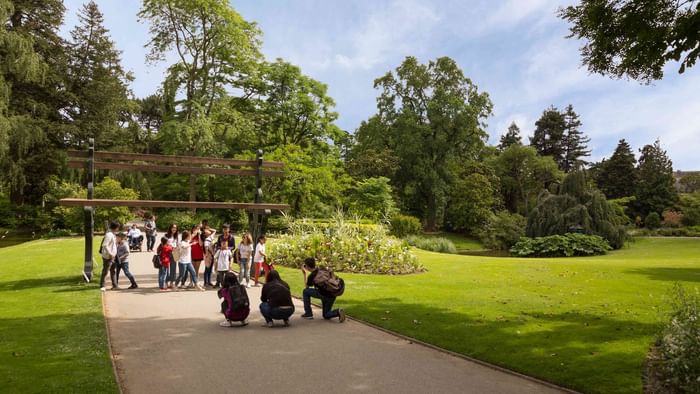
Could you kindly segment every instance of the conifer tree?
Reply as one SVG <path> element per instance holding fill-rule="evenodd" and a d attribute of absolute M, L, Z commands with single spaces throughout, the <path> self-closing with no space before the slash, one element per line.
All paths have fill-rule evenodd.
<path fill-rule="evenodd" d="M 564 161 L 565 150 L 563 143 L 566 126 L 566 120 L 560 111 L 552 105 L 549 109 L 545 110 L 539 120 L 535 123 L 536 127 L 534 135 L 530 140 L 530 145 L 534 147 L 537 151 L 538 155 L 543 156 L 551 156 L 561 169 Z"/>
<path fill-rule="evenodd" d="M 668 208 L 678 201 L 678 195 L 674 186 L 674 182 L 672 162 L 668 157 L 666 151 L 662 148 L 658 138 L 653 145 L 647 145 L 642 148 L 638 166 L 638 178 L 636 184 L 636 201 L 633 202 L 633 206 L 639 215 L 643 217 L 652 212 L 661 214 L 665 208 Z"/>
<path fill-rule="evenodd" d="M 499 151 L 503 151 L 512 145 L 522 145 L 522 140 L 520 134 L 520 129 L 515 122 L 512 122 L 505 134 L 501 136 L 499 144 L 497 147 Z"/>
<path fill-rule="evenodd" d="M 587 163 L 582 158 L 591 155 L 587 145 L 591 140 L 580 131 L 581 122 L 578 115 L 573 109 L 573 105 L 568 105 L 563 115 L 565 122 L 564 134 L 562 139 L 563 151 L 564 149 L 562 160 L 560 167 L 566 173 L 579 169 L 582 165 Z"/>
<path fill-rule="evenodd" d="M 68 89 L 71 94 L 71 102 L 67 112 L 73 126 L 68 137 L 68 144 L 76 148 L 85 147 L 89 138 L 95 138 L 96 147 L 103 149 L 118 145 L 122 137 L 120 123 L 128 106 L 128 91 L 127 84 L 130 77 L 121 67 L 120 53 L 109 36 L 109 30 L 104 27 L 104 18 L 95 1 L 89 1 L 78 13 L 79 23 L 71 32 Z"/>
<path fill-rule="evenodd" d="M 621 139 L 609 160 L 606 160 L 601 163 L 596 180 L 598 188 L 610 199 L 615 199 L 625 197 L 634 196 L 635 192 L 637 176 L 635 156 L 625 139 Z"/>

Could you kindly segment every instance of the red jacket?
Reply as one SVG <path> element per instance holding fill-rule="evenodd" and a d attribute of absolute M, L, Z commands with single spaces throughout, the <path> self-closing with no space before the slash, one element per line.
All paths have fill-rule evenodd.
<path fill-rule="evenodd" d="M 166 268 L 170 267 L 170 257 L 173 250 L 173 247 L 169 244 L 165 244 L 159 248 L 159 254 L 162 266 Z"/>

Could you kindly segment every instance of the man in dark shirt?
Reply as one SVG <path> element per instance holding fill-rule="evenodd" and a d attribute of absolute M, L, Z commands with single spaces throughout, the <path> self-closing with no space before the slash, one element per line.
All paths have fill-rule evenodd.
<path fill-rule="evenodd" d="M 268 274 L 268 278 L 262 289 L 260 311 L 266 321 L 265 326 L 270 327 L 274 325 L 273 320 L 283 320 L 286 327 L 289 325 L 289 319 L 294 312 L 294 307 L 291 296 L 289 285 L 281 279 L 279 274 L 275 269 Z"/>
<path fill-rule="evenodd" d="M 312 311 L 310 297 L 321 299 L 322 304 L 323 318 L 328 319 L 338 317 L 340 322 L 345 322 L 345 313 L 343 309 L 338 309 L 332 310 L 336 297 L 330 294 L 323 289 L 316 287 L 314 283 L 314 279 L 318 272 L 314 258 L 310 257 L 305 259 L 304 264 L 302 268 L 305 278 L 306 287 L 303 291 L 304 314 L 300 317 L 308 319 L 313 319 L 313 315 Z"/>
<path fill-rule="evenodd" d="M 230 227 L 227 223 L 222 226 L 222 234 L 218 238 L 215 249 L 219 250 L 224 239 L 228 241 L 228 248 L 232 251 L 236 248 L 235 239 L 233 235 L 230 231 Z"/>

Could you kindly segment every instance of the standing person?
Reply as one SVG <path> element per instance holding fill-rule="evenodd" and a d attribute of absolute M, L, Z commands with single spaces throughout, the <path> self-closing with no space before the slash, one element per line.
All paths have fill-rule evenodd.
<path fill-rule="evenodd" d="M 173 288 L 175 282 L 177 277 L 177 265 L 179 258 L 178 252 L 179 242 L 179 238 L 178 229 L 176 224 L 172 223 L 168 228 L 168 230 L 165 236 L 168 240 L 168 244 L 171 246 L 170 259 L 171 264 L 170 266 L 167 280 L 168 284 L 168 288 Z"/>
<path fill-rule="evenodd" d="M 129 280 L 132 285 L 127 289 L 134 289 L 139 288 L 133 276 L 130 272 L 129 267 L 129 262 L 130 246 L 128 242 L 124 233 L 121 232 L 116 235 L 117 243 L 117 248 L 116 263 L 117 267 L 116 272 L 116 278 L 115 282 L 118 286 L 120 271 L 124 270 L 124 273 Z"/>
<path fill-rule="evenodd" d="M 262 289 L 260 309 L 261 313 L 266 321 L 265 326 L 272 327 L 274 324 L 273 320 L 283 320 L 285 326 L 289 326 L 289 319 L 295 311 L 294 306 L 292 301 L 290 288 L 288 284 L 281 279 L 278 271 L 272 271 L 268 274 L 268 278 Z"/>
<path fill-rule="evenodd" d="M 250 271 L 252 263 L 252 259 L 251 259 L 253 248 L 253 244 L 251 235 L 247 232 L 242 238 L 241 242 L 240 242 L 236 253 L 238 253 L 240 267 L 239 276 L 239 281 L 242 286 L 245 278 L 246 288 L 250 288 Z"/>
<path fill-rule="evenodd" d="M 322 299 L 322 306 L 323 318 L 327 320 L 333 318 L 338 317 L 340 322 L 344 322 L 346 317 L 343 309 L 338 309 L 332 310 L 336 297 L 321 288 L 316 287 L 314 280 L 319 270 L 316 266 L 315 258 L 310 257 L 305 259 L 302 269 L 305 279 L 306 287 L 303 291 L 304 314 L 300 317 L 308 319 L 313 319 L 310 297 Z"/>
<path fill-rule="evenodd" d="M 161 292 L 170 291 L 170 289 L 166 287 L 166 282 L 171 264 L 172 260 L 172 247 L 169 243 L 168 238 L 164 236 L 161 238 L 161 242 L 157 249 L 157 252 L 160 258 L 161 264 L 161 268 L 159 268 L 159 274 L 158 278 L 159 288 Z"/>
<path fill-rule="evenodd" d="M 233 235 L 230 231 L 230 227 L 227 223 L 222 226 L 222 233 L 219 237 L 216 244 L 216 249 L 217 251 L 223 248 L 222 243 L 226 241 L 227 248 L 231 252 L 231 256 L 233 256 L 232 252 L 235 247 L 235 239 Z M 217 279 L 216 283 L 214 287 L 219 287 L 221 283 L 219 275 L 217 275 Z"/>
<path fill-rule="evenodd" d="M 265 261 L 267 257 L 265 248 L 266 238 L 264 235 L 258 238 L 258 242 L 255 248 L 253 261 L 255 266 L 254 286 L 259 286 L 259 280 L 260 272 L 262 269 L 265 276 L 265 272 L 262 265 L 267 263 Z"/>
<path fill-rule="evenodd" d="M 114 232 L 118 230 L 120 226 L 119 222 L 112 221 L 109 226 L 109 230 L 105 233 L 100 251 L 103 262 L 102 272 L 100 279 L 100 290 L 104 292 L 106 289 L 104 286 L 105 279 L 108 271 L 110 273 L 110 277 L 112 284 L 112 289 L 117 287 L 115 280 L 115 272 L 116 266 L 114 263 L 116 257 L 117 251 L 116 238 Z"/>
<path fill-rule="evenodd" d="M 198 277 L 199 273 L 199 269 L 201 264 L 204 259 L 204 239 L 202 238 L 201 225 L 195 225 L 192 229 L 190 244 L 191 244 L 191 254 L 192 262 L 194 269 L 195 276 L 193 277 Z"/>
<path fill-rule="evenodd" d="M 214 236 L 216 231 L 207 226 L 203 226 L 204 245 L 205 259 L 205 265 L 204 276 L 203 281 L 205 286 L 213 286 L 211 279 L 211 275 L 214 268 L 215 261 L 214 260 L 215 249 Z"/>
<path fill-rule="evenodd" d="M 156 223 L 156 216 L 149 212 L 145 216 L 144 226 L 146 234 L 147 244 L 147 252 L 153 252 L 153 248 L 155 247 L 156 238 L 157 234 Z"/>
<path fill-rule="evenodd" d="M 217 274 L 217 278 L 215 288 L 218 288 L 222 282 L 225 274 L 230 271 L 230 262 L 232 258 L 232 253 L 228 246 L 228 240 L 223 240 L 221 244 L 221 248 L 215 252 L 214 258 L 216 263 Z"/>
<path fill-rule="evenodd" d="M 193 283 L 190 287 L 195 287 L 200 290 L 204 290 L 197 282 L 197 276 L 193 267 L 191 253 L 190 233 L 185 230 L 182 234 L 182 238 L 179 246 L 181 251 L 179 264 L 180 270 L 180 274 L 176 282 L 176 283 L 180 282 L 178 288 L 182 289 L 184 286 L 186 281 L 187 273 L 190 274 Z"/>

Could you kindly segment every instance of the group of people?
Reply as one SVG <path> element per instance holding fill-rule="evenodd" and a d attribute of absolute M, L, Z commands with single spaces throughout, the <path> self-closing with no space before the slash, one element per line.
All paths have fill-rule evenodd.
<path fill-rule="evenodd" d="M 204 291 L 205 287 L 220 288 L 217 293 L 219 297 L 224 299 L 222 310 L 227 319 L 220 325 L 231 327 L 235 321 L 245 326 L 250 309 L 246 289 L 251 287 L 251 275 L 253 286 L 258 286 L 261 275 L 265 277 L 265 284 L 262 288 L 260 310 L 266 321 L 266 326 L 272 326 L 274 320 L 282 320 L 286 326 L 294 311 L 289 285 L 284 281 L 268 260 L 265 247 L 266 237 L 261 235 L 254 246 L 251 234 L 244 234 L 237 247 L 229 226 L 224 224 L 221 234 L 216 238 L 217 231 L 209 226 L 208 221 L 204 220 L 187 231 L 180 233 L 176 224 L 170 224 L 155 251 L 159 257 L 158 285 L 161 292 L 166 292 L 176 288 L 192 288 Z M 110 274 L 113 289 L 119 289 L 119 277 L 122 270 L 130 282 L 129 289 L 139 288 L 129 269 L 129 252 L 135 249 L 140 250 L 143 238 L 137 226 L 133 224 L 127 234 L 120 232 L 120 224 L 112 221 L 99 249 L 103 262 L 100 284 L 101 291 L 106 291 L 105 285 L 106 275 Z M 341 322 L 345 320 L 343 309 L 332 309 L 336 297 L 316 285 L 314 279 L 318 272 L 314 258 L 307 258 L 302 268 L 306 286 L 303 292 L 304 310 L 301 318 L 312 319 L 311 298 L 319 298 L 322 303 L 323 317 L 327 319 L 338 318 Z M 148 216 L 144 224 L 148 251 L 154 251 L 157 232 L 155 216 Z M 204 262 L 203 286 L 199 284 L 198 278 L 202 262 Z M 233 263 L 238 265 L 237 274 L 232 271 Z M 216 283 L 211 283 L 214 270 Z"/>

